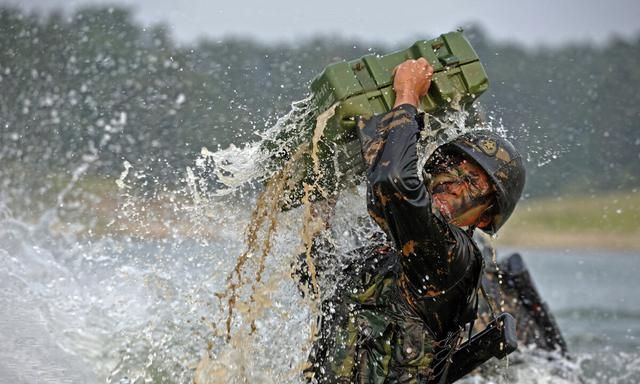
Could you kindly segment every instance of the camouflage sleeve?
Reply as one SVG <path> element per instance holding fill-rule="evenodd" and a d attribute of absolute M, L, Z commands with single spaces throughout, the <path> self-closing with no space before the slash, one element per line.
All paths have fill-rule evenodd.
<path fill-rule="evenodd" d="M 416 116 L 417 112 L 415 108 L 409 105 L 402 105 L 383 115 L 360 120 L 358 125 L 363 154 L 367 168 L 368 186 L 367 203 L 370 216 L 376 221 L 393 241 L 396 247 L 402 254 L 403 284 L 410 293 L 410 298 L 417 301 L 417 306 L 421 307 L 421 302 L 430 302 L 450 288 L 465 275 L 470 264 L 471 249 L 461 251 L 460 246 L 466 249 L 469 244 L 461 230 L 449 225 L 439 214 L 432 212 L 431 198 L 424 183 L 418 177 L 416 146 L 420 129 Z"/>
<path fill-rule="evenodd" d="M 416 146 L 420 129 L 416 116 L 417 110 L 409 105 L 402 105 L 385 114 L 359 121 L 360 134 L 368 177 L 367 205 L 370 215 L 393 240 L 398 250 L 406 257 L 413 251 L 418 243 L 428 242 L 430 247 L 445 246 L 444 242 L 447 226 L 441 218 L 433 213 L 431 207 L 431 199 L 424 184 L 418 177 Z"/>

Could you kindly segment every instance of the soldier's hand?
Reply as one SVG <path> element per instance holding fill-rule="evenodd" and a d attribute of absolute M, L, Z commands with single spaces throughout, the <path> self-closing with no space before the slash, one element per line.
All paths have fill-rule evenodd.
<path fill-rule="evenodd" d="M 394 78 L 393 87 L 396 94 L 396 100 L 393 108 L 403 104 L 410 104 L 417 108 L 419 101 L 422 96 L 426 95 L 430 85 L 433 72 L 433 68 L 426 59 L 420 58 L 416 60 L 410 59 L 400 64 L 394 68 Z"/>

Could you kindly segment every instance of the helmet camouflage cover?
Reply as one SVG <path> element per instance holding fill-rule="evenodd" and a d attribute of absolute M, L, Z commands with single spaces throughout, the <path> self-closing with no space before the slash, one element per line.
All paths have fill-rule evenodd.
<path fill-rule="evenodd" d="M 497 209 L 494 209 L 494 217 L 489 227 L 483 229 L 486 233 L 495 234 L 511 215 L 522 193 L 525 183 L 525 171 L 521 155 L 510 142 L 493 132 L 484 131 L 464 134 L 450 142 L 439 147 L 437 151 L 444 155 L 451 154 L 460 154 L 473 160 L 483 168 L 495 186 Z M 428 172 L 432 157 L 426 167 Z"/>

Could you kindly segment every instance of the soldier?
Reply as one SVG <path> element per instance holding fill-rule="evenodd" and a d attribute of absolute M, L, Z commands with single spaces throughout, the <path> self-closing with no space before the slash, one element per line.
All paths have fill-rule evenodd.
<path fill-rule="evenodd" d="M 367 201 L 369 214 L 386 233 L 389 243 L 369 247 L 363 262 L 351 267 L 352 280 L 341 289 L 333 300 L 323 303 L 323 324 L 318 340 L 310 356 L 309 381 L 315 383 L 408 383 L 447 382 L 449 358 L 461 341 L 464 327 L 476 318 L 479 285 L 483 268 L 482 255 L 471 237 L 476 227 L 492 235 L 500 228 L 512 213 L 524 187 L 525 175 L 521 157 L 509 142 L 497 135 L 487 132 L 466 134 L 438 148 L 428 161 L 424 169 L 418 169 L 416 144 L 422 126 L 416 108 L 421 97 L 427 93 L 433 72 L 431 65 L 424 59 L 404 61 L 394 72 L 395 106 L 389 113 L 357 121 L 367 172 Z"/>

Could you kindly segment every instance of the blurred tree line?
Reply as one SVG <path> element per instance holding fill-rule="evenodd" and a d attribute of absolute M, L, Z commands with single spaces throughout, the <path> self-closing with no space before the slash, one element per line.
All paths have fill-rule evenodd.
<path fill-rule="evenodd" d="M 306 97 L 309 83 L 327 64 L 372 53 L 384 53 L 411 45 L 412 40 L 401 46 L 387 46 L 323 37 L 287 45 L 267 45 L 244 39 L 202 40 L 190 46 L 176 45 L 163 24 L 145 28 L 137 24 L 128 10 L 116 8 L 84 8 L 71 15 L 54 14 L 42 16 L 7 8 L 0 11 L 0 183 L 24 183 L 53 174 L 68 173 L 87 163 L 90 173 L 118 177 L 124 160 L 150 169 L 157 184 L 171 182 L 179 170 L 192 163 L 203 146 L 213 150 L 259 138 L 253 132 L 264 130 L 289 110 L 291 102 Z M 478 26 L 465 31 L 483 61 L 491 82 L 490 92 L 479 99 L 495 123 L 504 125 L 516 143 L 527 154 L 529 174 L 527 192 L 532 196 L 633 188 L 639 186 L 640 134 L 638 119 L 640 99 L 640 41 L 612 40 L 605 46 L 576 45 L 534 49 L 489 40 Z"/>

